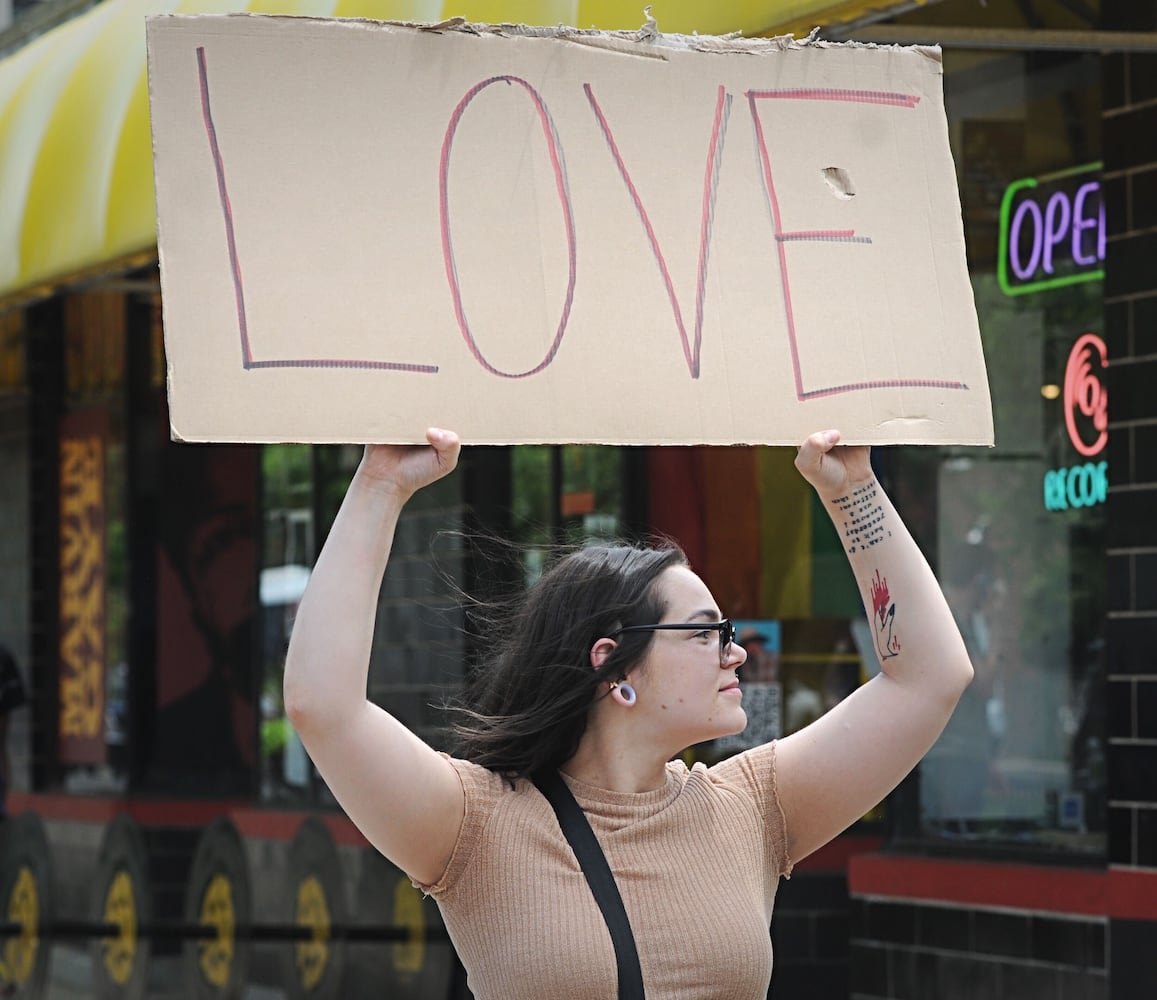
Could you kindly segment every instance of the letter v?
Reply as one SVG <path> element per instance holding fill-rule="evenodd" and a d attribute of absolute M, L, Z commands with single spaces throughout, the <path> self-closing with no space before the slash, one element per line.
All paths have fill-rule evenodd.
<path fill-rule="evenodd" d="M 644 205 L 621 155 L 610 127 L 592 91 L 590 84 L 584 84 L 584 91 L 636 209 L 662 276 L 682 342 L 685 358 L 692 378 L 699 378 L 703 316 L 710 240 L 713 221 L 720 163 L 732 98 L 721 84 L 719 89 L 705 168 L 701 218 L 694 326 L 694 341 L 690 342 L 667 263 Z"/>

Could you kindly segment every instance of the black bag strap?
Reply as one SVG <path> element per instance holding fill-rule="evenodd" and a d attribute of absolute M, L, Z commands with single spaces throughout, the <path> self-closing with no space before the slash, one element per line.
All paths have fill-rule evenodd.
<path fill-rule="evenodd" d="M 618 981 L 618 997 L 622 1000 L 643 1000 L 645 995 L 637 949 L 627 914 L 614 878 L 604 854 L 584 813 L 569 789 L 555 770 L 534 775 L 533 782 L 555 811 L 561 828 L 575 855 L 606 921 L 615 950 Z"/>

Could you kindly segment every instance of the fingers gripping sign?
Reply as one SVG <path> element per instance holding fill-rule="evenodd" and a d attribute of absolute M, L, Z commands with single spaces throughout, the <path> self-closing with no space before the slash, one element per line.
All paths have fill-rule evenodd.
<path fill-rule="evenodd" d="M 851 485 L 871 479 L 870 450 L 867 446 L 838 446 L 841 436 L 839 430 L 828 430 L 811 434 L 799 447 L 795 465 L 807 481 L 822 495 L 840 491 Z"/>
<path fill-rule="evenodd" d="M 394 495 L 403 502 L 420 489 L 449 474 L 456 467 L 461 447 L 459 438 L 454 432 L 430 427 L 426 432 L 428 445 L 400 446 L 371 444 L 366 446 L 360 470 L 365 480 Z"/>

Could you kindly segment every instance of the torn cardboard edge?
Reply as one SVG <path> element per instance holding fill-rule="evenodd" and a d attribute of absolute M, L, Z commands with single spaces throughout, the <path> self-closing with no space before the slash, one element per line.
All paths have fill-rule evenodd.
<path fill-rule="evenodd" d="M 942 62 L 942 49 L 935 45 L 907 45 L 854 41 L 829 41 L 819 37 L 819 26 L 802 39 L 790 34 L 755 37 L 744 36 L 738 32 L 725 35 L 662 33 L 649 13 L 647 23 L 636 31 L 573 27 L 560 24 L 556 26 L 533 26 L 521 23 L 478 23 L 459 16 L 435 22 L 274 14 L 243 11 L 218 14 L 150 14 L 145 20 L 190 19 L 251 19 L 294 22 L 310 21 L 326 24 L 403 28 L 432 33 L 460 32 L 467 35 L 565 41 L 632 56 L 666 59 L 664 50 L 726 55 L 765 55 L 795 50 L 816 49 L 902 49 L 919 53 L 938 64 Z"/>

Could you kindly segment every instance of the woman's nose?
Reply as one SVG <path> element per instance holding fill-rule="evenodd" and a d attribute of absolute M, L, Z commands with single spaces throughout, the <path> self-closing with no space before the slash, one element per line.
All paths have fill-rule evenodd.
<path fill-rule="evenodd" d="M 747 652 L 739 643 L 733 641 L 729 646 L 721 662 L 721 669 L 736 669 L 746 661 L 747 657 Z"/>

